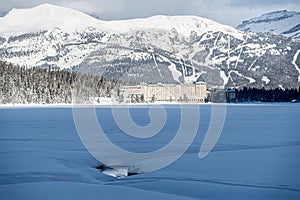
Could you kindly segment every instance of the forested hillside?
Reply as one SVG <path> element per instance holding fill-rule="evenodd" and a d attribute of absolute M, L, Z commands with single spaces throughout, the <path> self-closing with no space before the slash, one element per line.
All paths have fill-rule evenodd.
<path fill-rule="evenodd" d="M 111 81 L 103 78 L 97 75 L 81 75 L 65 70 L 50 70 L 35 68 L 26 69 L 25 67 L 13 66 L 5 62 L 0 62 L 0 104 L 15 103 L 13 104 L 42 103 L 72 103 L 72 88 L 76 87 L 81 89 L 77 96 L 77 102 L 87 102 L 89 97 L 110 96 L 112 89 L 119 84 L 115 81 Z"/>

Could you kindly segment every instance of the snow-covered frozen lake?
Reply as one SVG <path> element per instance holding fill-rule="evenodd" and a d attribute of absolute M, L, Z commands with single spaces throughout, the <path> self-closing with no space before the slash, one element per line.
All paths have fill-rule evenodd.
<path fill-rule="evenodd" d="M 80 140 L 75 127 L 71 108 L 9 108 L 1 107 L 0 113 L 0 199 L 109 199 L 300 199 L 300 104 L 284 103 L 286 104 L 252 104 L 228 105 L 225 124 L 220 138 L 217 144 L 209 155 L 203 159 L 199 159 L 198 153 L 209 124 L 211 105 L 199 105 L 201 116 L 197 135 L 193 143 L 182 157 L 169 166 L 160 170 L 119 179 L 105 175 L 95 168 L 100 163 L 90 155 Z M 100 107 L 96 109 L 97 115 L 107 136 L 117 145 L 129 151 L 142 152 L 153 151 L 164 146 L 173 137 L 178 127 L 180 113 L 178 105 L 167 105 L 166 109 L 169 117 L 162 132 L 152 138 L 140 139 L 125 136 L 118 128 L 114 121 L 109 107 Z M 148 106 L 133 106 L 130 110 L 131 115 L 137 124 L 144 125 L 149 123 Z"/>

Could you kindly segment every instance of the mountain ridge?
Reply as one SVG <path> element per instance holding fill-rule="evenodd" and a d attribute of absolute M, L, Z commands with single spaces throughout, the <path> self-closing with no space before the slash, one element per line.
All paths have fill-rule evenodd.
<path fill-rule="evenodd" d="M 89 15 L 69 8 L 48 4 L 43 4 L 34 8 L 24 9 L 13 9 L 0 19 L 0 32 L 5 35 L 5 33 L 9 36 L 22 33 L 35 32 L 39 30 L 48 30 L 56 27 L 66 31 L 71 31 L 81 30 L 85 28 L 92 27 L 97 29 L 120 33 L 127 32 L 138 29 L 151 28 L 170 30 L 176 27 L 178 32 L 186 36 L 190 34 L 189 27 L 200 29 L 204 29 L 204 31 L 211 30 L 226 30 L 229 32 L 237 33 L 238 31 L 233 27 L 221 24 L 212 20 L 196 16 L 190 15 L 166 16 L 168 15 L 157 15 L 145 18 L 141 18 L 125 20 L 100 20 Z M 44 25 L 45 21 L 49 23 L 50 26 Z M 37 17 L 35 16 L 44 15 L 48 17 Z M 29 29 L 23 26 L 32 27 L 32 31 Z M 22 25 L 25 20 L 26 24 Z M 26 31 L 22 31 L 22 29 L 26 29 Z M 76 21 L 82 22 L 80 24 Z M 19 20 L 21 17 L 23 20 Z M 81 29 L 79 27 L 83 25 Z"/>
<path fill-rule="evenodd" d="M 281 10 L 263 14 L 261 16 L 252 18 L 244 21 L 236 27 L 237 29 L 248 32 L 269 32 L 277 34 L 280 34 L 287 37 L 296 38 L 300 38 L 300 12 L 293 11 Z"/>

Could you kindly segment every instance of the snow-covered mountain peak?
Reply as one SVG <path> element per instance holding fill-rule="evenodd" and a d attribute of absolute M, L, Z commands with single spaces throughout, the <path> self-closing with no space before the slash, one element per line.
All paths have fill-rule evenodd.
<path fill-rule="evenodd" d="M 96 27 L 101 25 L 101 21 L 81 12 L 68 8 L 66 8 L 49 4 L 43 4 L 36 7 L 25 9 L 13 9 L 6 15 L 0 20 L 0 32 L 3 34 L 13 34 L 15 35 L 23 33 L 36 32 L 36 31 L 53 29 L 54 28 L 58 28 L 62 29 L 66 31 L 73 31 L 81 28 L 92 27 Z"/>
<path fill-rule="evenodd" d="M 240 33 L 234 28 L 229 26 L 223 25 L 214 21 L 196 16 L 173 16 L 158 15 L 146 18 L 126 20 L 107 21 L 107 26 L 112 29 L 117 30 L 122 32 L 126 32 L 139 29 L 159 29 L 171 31 L 172 30 L 176 30 L 180 34 L 187 36 L 191 35 L 191 31 L 195 31 L 198 33 L 202 33 L 210 31 L 221 31 L 229 33 L 238 35 Z"/>
<path fill-rule="evenodd" d="M 251 32 L 271 32 L 276 34 L 280 34 L 285 36 L 295 38 L 299 38 L 300 36 L 300 12 L 283 10 L 279 11 L 276 11 L 264 14 L 258 17 L 255 17 L 248 20 L 243 21 L 239 26 L 238 24 L 237 29 L 244 31 Z"/>

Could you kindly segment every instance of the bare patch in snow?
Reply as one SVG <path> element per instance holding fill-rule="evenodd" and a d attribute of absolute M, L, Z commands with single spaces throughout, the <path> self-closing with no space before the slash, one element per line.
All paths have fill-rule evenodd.
<path fill-rule="evenodd" d="M 270 80 L 267 76 L 263 76 L 261 80 L 267 84 L 271 81 Z"/>

